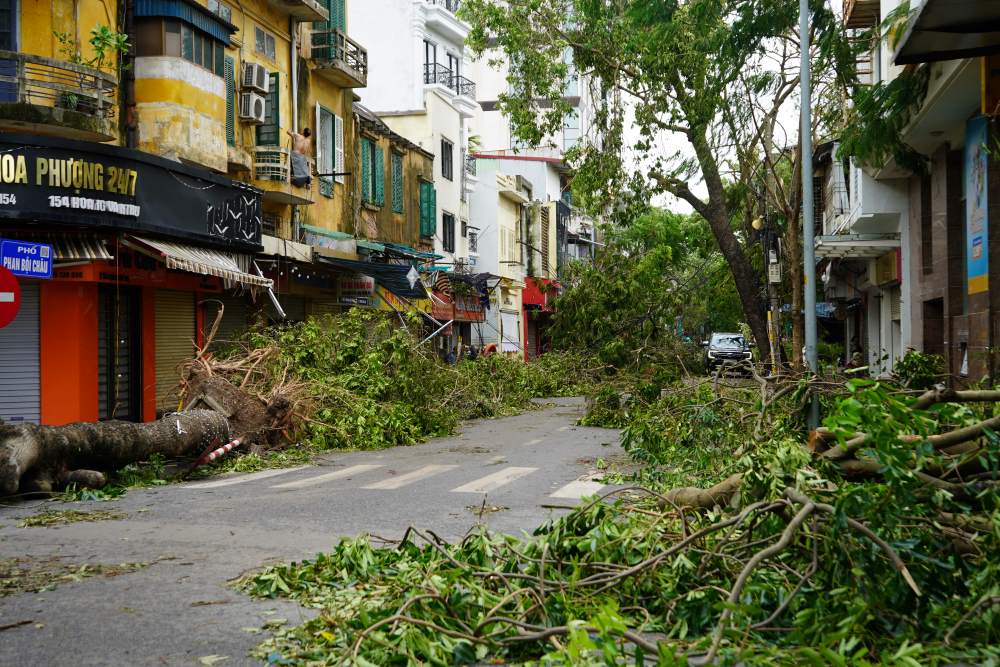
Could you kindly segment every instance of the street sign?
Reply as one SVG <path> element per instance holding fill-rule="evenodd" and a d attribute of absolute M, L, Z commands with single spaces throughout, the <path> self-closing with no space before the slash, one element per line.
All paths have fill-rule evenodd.
<path fill-rule="evenodd" d="M 11 323 L 15 318 L 18 312 L 20 304 L 20 290 L 18 279 L 7 269 L 0 267 L 0 329 Z"/>
<path fill-rule="evenodd" d="M 47 244 L 4 239 L 0 241 L 0 265 L 15 275 L 32 278 L 52 279 L 53 257 L 52 246 Z"/>

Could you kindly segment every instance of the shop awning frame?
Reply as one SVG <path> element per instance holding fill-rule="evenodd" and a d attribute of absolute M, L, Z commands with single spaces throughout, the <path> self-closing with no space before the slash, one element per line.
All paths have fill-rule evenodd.
<path fill-rule="evenodd" d="M 1000 0 L 924 0 L 910 20 L 907 29 L 896 50 L 893 58 L 895 65 L 903 65 L 962 59 L 1000 53 Z"/>
<path fill-rule="evenodd" d="M 243 269 L 235 255 L 222 251 L 131 235 L 129 245 L 164 262 L 168 268 L 186 271 L 193 273 L 216 276 L 230 282 L 253 288 L 270 288 L 274 285 L 270 279 L 250 273 Z M 249 268 L 251 261 L 247 256 L 245 262 Z"/>
<path fill-rule="evenodd" d="M 900 239 L 899 234 L 843 234 L 835 235 L 817 236 L 815 240 L 815 253 L 817 261 L 830 258 L 845 259 L 875 259 L 894 249 L 900 248 Z"/>

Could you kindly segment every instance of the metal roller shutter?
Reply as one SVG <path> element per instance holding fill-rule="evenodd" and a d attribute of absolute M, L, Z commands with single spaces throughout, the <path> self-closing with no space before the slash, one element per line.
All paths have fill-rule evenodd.
<path fill-rule="evenodd" d="M 179 366 L 194 356 L 195 322 L 195 305 L 193 293 L 170 290 L 157 290 L 155 301 L 155 320 L 156 402 L 157 410 L 169 412 L 176 410 L 178 405 L 178 385 L 180 377 Z"/>
<path fill-rule="evenodd" d="M 284 322 L 289 324 L 306 320 L 306 301 L 304 297 L 287 295 L 279 295 L 278 300 L 286 316 Z M 272 321 L 278 323 L 282 321 L 268 298 L 266 307 L 268 316 Z"/>
<path fill-rule="evenodd" d="M 206 338 L 214 323 L 218 312 L 220 301 L 223 307 L 223 316 L 213 341 L 212 348 L 217 349 L 221 346 L 233 341 L 249 327 L 250 306 L 245 296 L 226 295 L 224 296 L 212 297 L 205 302 L 204 333 Z"/>
<path fill-rule="evenodd" d="M 14 423 L 23 422 L 40 423 L 40 381 L 39 289 L 37 283 L 20 282 L 21 302 L 19 311 L 13 322 L 0 330 L 0 419 Z"/>
<path fill-rule="evenodd" d="M 330 315 L 334 317 L 340 314 L 341 308 L 335 299 L 326 300 L 314 299 L 310 305 L 310 313 L 312 317 L 319 319 L 326 315 Z"/>
<path fill-rule="evenodd" d="M 527 345 L 528 356 L 531 360 L 537 357 L 538 343 L 538 324 L 537 320 L 529 319 L 527 323 L 527 332 L 528 336 Z"/>

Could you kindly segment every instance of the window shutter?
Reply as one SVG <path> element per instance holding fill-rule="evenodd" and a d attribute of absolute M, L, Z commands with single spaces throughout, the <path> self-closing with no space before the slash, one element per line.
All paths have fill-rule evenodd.
<path fill-rule="evenodd" d="M 385 204 L 385 185 L 384 150 L 376 144 L 373 144 L 374 151 L 375 181 L 374 199 L 376 205 L 381 206 Z"/>
<path fill-rule="evenodd" d="M 346 21 L 345 0 L 330 0 L 330 18 L 332 27 L 337 29 L 346 34 Z"/>
<path fill-rule="evenodd" d="M 335 114 L 334 119 L 334 143 L 335 141 L 334 171 L 341 175 L 345 172 L 344 155 L 344 132 L 343 119 Z M 344 183 L 344 176 L 340 175 L 335 177 L 336 182 L 340 183 Z"/>
<path fill-rule="evenodd" d="M 434 236 L 435 231 L 436 209 L 436 193 L 433 184 L 425 181 L 421 181 L 420 186 L 420 230 L 421 236 L 429 238 Z"/>
<path fill-rule="evenodd" d="M 437 209 L 436 202 L 436 190 L 433 183 L 429 183 L 430 201 L 428 220 L 429 231 L 427 236 L 432 237 L 436 235 L 437 227 L 437 218 L 436 213 Z"/>
<path fill-rule="evenodd" d="M 397 213 L 403 213 L 404 209 L 403 164 L 403 156 L 396 152 L 391 152 L 392 203 L 393 211 Z"/>
<path fill-rule="evenodd" d="M 225 57 L 224 62 L 224 75 L 226 87 L 226 138 L 228 146 L 235 146 L 235 106 L 236 102 L 235 97 L 236 93 L 234 73 L 234 60 L 229 57 Z"/>
<path fill-rule="evenodd" d="M 371 144 L 370 140 L 362 137 L 361 144 L 362 200 L 369 203 L 372 199 L 371 164 Z"/>
<path fill-rule="evenodd" d="M 280 123 L 279 86 L 279 72 L 271 72 L 270 76 L 269 91 L 266 98 L 265 109 L 265 122 L 257 127 L 256 132 L 257 146 L 280 146 Z"/>

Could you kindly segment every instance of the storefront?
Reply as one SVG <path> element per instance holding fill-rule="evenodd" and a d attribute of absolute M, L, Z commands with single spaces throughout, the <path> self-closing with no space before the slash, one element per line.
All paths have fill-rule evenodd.
<path fill-rule="evenodd" d="M 554 280 L 542 278 L 527 277 L 525 281 L 525 287 L 522 293 L 522 313 L 524 349 L 524 356 L 527 361 L 542 354 L 550 348 L 550 339 L 548 333 L 553 311 L 552 304 L 560 289 L 560 285 Z"/>
<path fill-rule="evenodd" d="M 266 291 L 271 281 L 251 273 L 251 256 L 260 250 L 260 191 L 209 172 L 118 147 L 32 136 L 4 135 L 0 137 L 0 180 L 11 204 L 0 204 L 0 238 L 41 244 L 50 250 L 53 264 L 50 277 L 19 277 L 22 305 L 13 323 L 0 330 L 0 417 L 8 420 L 53 424 L 104 419 L 150 420 L 177 407 L 181 363 L 191 358 L 204 336 L 205 301 L 236 289 Z"/>

